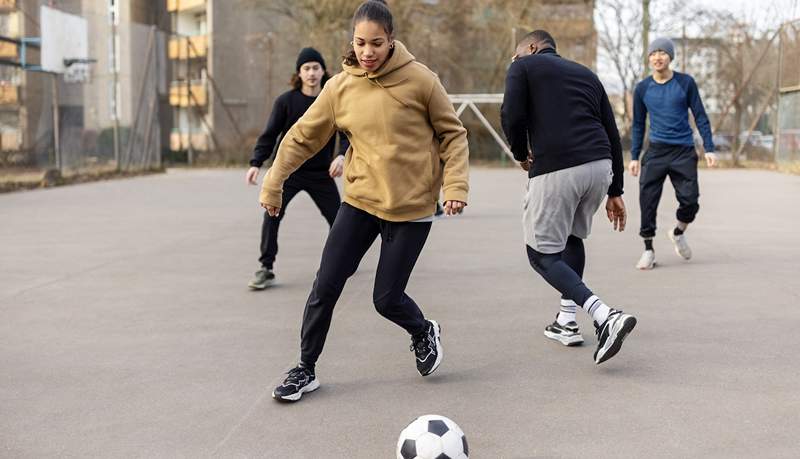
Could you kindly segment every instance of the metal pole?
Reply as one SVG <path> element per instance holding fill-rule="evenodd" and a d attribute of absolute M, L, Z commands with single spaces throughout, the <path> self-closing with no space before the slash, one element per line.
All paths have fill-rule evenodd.
<path fill-rule="evenodd" d="M 686 28 L 685 23 L 682 28 L 682 43 L 681 62 L 681 66 L 682 72 L 687 73 L 687 41 Z"/>
<path fill-rule="evenodd" d="M 783 43 L 783 29 L 786 24 L 782 24 L 779 29 L 779 47 L 778 70 L 776 78 L 777 97 L 775 121 L 773 132 L 773 160 L 778 163 L 780 150 L 780 135 L 781 95 L 782 72 L 783 68 L 783 56 L 784 52 Z"/>
<path fill-rule="evenodd" d="M 52 76 L 52 96 L 54 132 L 54 153 L 55 165 L 60 175 L 63 171 L 63 163 L 60 148 L 60 121 L 58 87 L 58 74 L 53 73 Z"/>
<path fill-rule="evenodd" d="M 111 22 L 111 48 L 112 82 L 112 101 L 113 139 L 114 155 L 117 171 L 121 171 L 120 156 L 120 131 L 118 98 L 118 87 L 119 83 L 117 51 L 118 29 L 117 31 L 118 14 L 118 5 L 117 0 L 110 0 L 109 5 L 110 9 L 109 13 Z"/>
<path fill-rule="evenodd" d="M 643 70 L 642 75 L 647 76 L 648 75 L 649 63 L 648 49 L 649 45 L 649 32 L 651 27 L 650 14 L 650 0 L 642 0 L 643 25 L 642 36 L 642 56 Z"/>

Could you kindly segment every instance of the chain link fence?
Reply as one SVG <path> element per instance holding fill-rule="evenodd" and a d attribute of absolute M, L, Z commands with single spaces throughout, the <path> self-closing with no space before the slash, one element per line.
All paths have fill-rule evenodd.
<path fill-rule="evenodd" d="M 152 25 L 120 20 L 119 16 L 102 2 L 95 6 L 65 1 L 57 5 L 61 11 L 83 17 L 88 25 L 89 57 L 95 62 L 73 64 L 65 74 L 45 73 L 7 64 L 0 66 L 0 189 L 40 186 L 52 182 L 78 180 L 89 177 L 157 170 L 162 169 L 162 150 L 168 146 L 170 117 L 168 94 L 167 34 Z M 21 39 L 40 36 L 39 7 L 49 1 L 17 1 L 13 8 L 0 9 L 0 35 L 18 40 L 17 44 L 4 41 L 0 47 L 0 60 L 37 65 L 41 51 L 36 43 Z"/>

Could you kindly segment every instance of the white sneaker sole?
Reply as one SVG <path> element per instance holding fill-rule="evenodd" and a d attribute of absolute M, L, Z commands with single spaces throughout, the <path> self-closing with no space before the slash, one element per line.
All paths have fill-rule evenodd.
<path fill-rule="evenodd" d="M 575 335 L 567 337 L 562 335 L 545 330 L 543 335 L 548 338 L 557 341 L 566 346 L 576 346 L 585 342 L 581 335 Z"/>
<path fill-rule="evenodd" d="M 272 280 L 268 280 L 263 284 L 256 284 L 251 282 L 248 286 L 251 290 L 263 290 L 271 286 L 275 283 L 275 279 L 270 279 Z"/>
<path fill-rule="evenodd" d="M 635 267 L 639 270 L 651 270 L 655 268 L 657 263 L 654 256 L 650 263 L 648 264 L 644 264 L 641 259 L 638 261 Z M 642 259 L 644 256 L 643 254 Z M 645 253 L 646 254 L 647 250 Z"/>
<path fill-rule="evenodd" d="M 615 356 L 619 351 L 625 339 L 637 324 L 637 319 L 633 316 L 628 314 L 624 314 L 613 324 L 608 338 L 604 347 L 598 350 L 595 357 L 595 363 L 599 364 L 604 362 Z"/>
<path fill-rule="evenodd" d="M 666 232 L 668 237 L 673 244 L 676 254 L 685 260 L 690 260 L 692 257 L 692 252 L 690 247 L 686 243 L 686 248 L 685 252 L 682 252 L 679 245 L 676 241 L 675 236 L 672 230 Z"/>
<path fill-rule="evenodd" d="M 427 373 L 421 376 L 426 376 L 430 375 L 436 371 L 441 363 L 443 358 L 443 348 L 441 344 L 440 338 L 440 334 L 441 328 L 437 322 L 433 320 L 429 320 L 432 324 L 434 329 L 435 341 L 437 353 L 437 357 L 431 370 Z"/>
<path fill-rule="evenodd" d="M 302 388 L 296 393 L 291 395 L 283 396 L 278 396 L 273 390 L 272 396 L 275 400 L 282 401 L 291 402 L 295 402 L 301 399 L 302 395 L 317 390 L 320 386 L 319 380 L 316 379 L 306 386 Z"/>
<path fill-rule="evenodd" d="M 638 265 L 637 263 L 636 268 L 639 270 L 651 270 L 655 268 L 657 264 L 655 261 L 654 262 L 648 265 Z"/>

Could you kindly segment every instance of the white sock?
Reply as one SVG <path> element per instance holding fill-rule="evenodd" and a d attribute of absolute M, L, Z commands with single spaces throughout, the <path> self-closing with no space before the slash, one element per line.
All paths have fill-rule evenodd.
<path fill-rule="evenodd" d="M 689 224 L 684 222 L 678 221 L 677 222 L 676 229 L 677 227 L 680 231 L 684 231 L 684 233 L 687 229 Z"/>
<path fill-rule="evenodd" d="M 589 313 L 597 324 L 602 325 L 607 319 L 611 309 L 596 296 L 592 295 L 581 307 Z"/>
<path fill-rule="evenodd" d="M 563 326 L 570 322 L 576 322 L 576 316 L 577 304 L 571 300 L 561 299 L 561 305 L 560 310 L 557 316 L 557 323 Z"/>

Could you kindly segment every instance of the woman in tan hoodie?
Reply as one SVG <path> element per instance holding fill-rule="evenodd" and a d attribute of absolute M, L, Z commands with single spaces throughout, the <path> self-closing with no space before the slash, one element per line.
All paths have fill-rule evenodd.
<path fill-rule="evenodd" d="M 351 146 L 345 158 L 344 200 L 326 241 L 318 273 L 306 304 L 301 333 L 301 361 L 272 393 L 278 401 L 296 401 L 320 386 L 314 370 L 330 326 L 333 310 L 347 280 L 356 270 L 362 258 L 377 237 L 381 235 L 381 249 L 373 294 L 374 305 L 380 314 L 405 329 L 411 336 L 418 372 L 424 376 L 431 374 L 440 364 L 443 356 L 438 323 L 425 318 L 418 305 L 404 292 L 410 275 L 428 236 L 440 191 L 444 193 L 446 215 L 460 214 L 466 205 L 468 188 L 468 149 L 466 132 L 437 76 L 413 57 L 402 43 L 394 39 L 391 13 L 383 1 L 371 0 L 361 4 L 354 14 L 352 49 L 345 58 L 343 71 L 329 80 L 311 107 L 283 138 L 272 167 L 264 179 L 259 201 L 272 216 L 279 215 L 284 181 L 339 130 L 347 133 Z"/>

